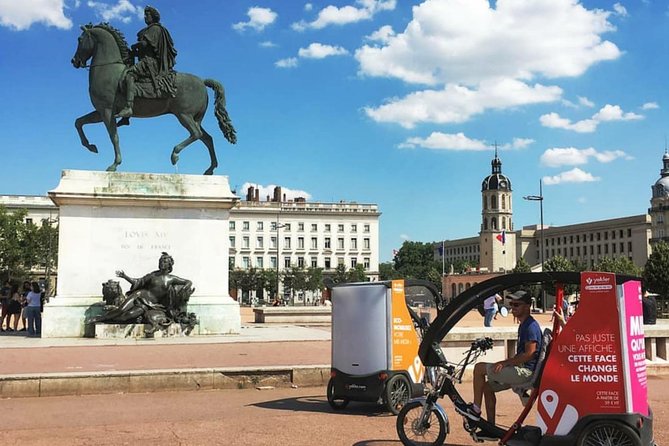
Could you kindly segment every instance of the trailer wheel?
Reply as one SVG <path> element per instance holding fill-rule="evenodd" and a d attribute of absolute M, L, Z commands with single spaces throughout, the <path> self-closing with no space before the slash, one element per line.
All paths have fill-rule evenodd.
<path fill-rule="evenodd" d="M 349 399 L 344 397 L 339 397 L 334 395 L 334 382 L 331 378 L 327 387 L 327 399 L 330 406 L 335 410 L 341 410 L 345 408 L 349 403 Z"/>
<path fill-rule="evenodd" d="M 582 432 L 576 446 L 606 446 L 610 445 L 623 446 L 642 446 L 640 438 L 636 431 L 626 424 L 610 421 L 603 421 L 589 424 Z"/>
<path fill-rule="evenodd" d="M 396 415 L 400 412 L 402 408 L 409 400 L 411 396 L 411 387 L 409 381 L 404 375 L 399 374 L 392 377 L 387 383 L 385 389 L 385 403 L 390 412 Z"/>

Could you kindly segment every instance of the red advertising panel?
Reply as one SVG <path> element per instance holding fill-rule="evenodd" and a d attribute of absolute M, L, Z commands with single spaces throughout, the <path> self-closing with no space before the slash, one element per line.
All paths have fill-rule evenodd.
<path fill-rule="evenodd" d="M 577 310 L 554 341 L 543 373 L 537 407 L 537 424 L 545 434 L 566 435 L 581 417 L 595 413 L 626 413 L 625 389 L 619 318 L 616 294 L 615 273 L 585 272 L 581 275 L 580 300 Z"/>

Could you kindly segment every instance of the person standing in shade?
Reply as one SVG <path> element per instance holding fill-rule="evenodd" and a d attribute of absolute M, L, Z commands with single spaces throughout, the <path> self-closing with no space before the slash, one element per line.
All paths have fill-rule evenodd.
<path fill-rule="evenodd" d="M 28 325 L 28 336 L 41 336 L 41 314 L 40 310 L 41 300 L 41 289 L 38 282 L 31 282 L 31 289 L 26 296 L 27 305 L 25 309 Z"/>
<path fill-rule="evenodd" d="M 0 318 L 0 332 L 5 331 L 3 327 L 6 318 L 7 319 L 6 326 L 9 330 L 9 317 L 8 313 L 11 288 L 10 284 L 7 280 L 4 285 L 0 290 L 0 307 L 1 311 Z"/>
<path fill-rule="evenodd" d="M 496 314 L 498 310 L 498 304 L 502 299 L 499 294 L 495 294 L 485 299 L 484 304 L 484 327 L 492 327 L 492 321 Z"/>

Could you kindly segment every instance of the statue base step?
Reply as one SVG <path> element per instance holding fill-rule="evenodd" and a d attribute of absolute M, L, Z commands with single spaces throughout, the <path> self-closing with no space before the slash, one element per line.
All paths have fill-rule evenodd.
<path fill-rule="evenodd" d="M 181 325 L 175 323 L 170 325 L 164 330 L 157 330 L 152 334 L 146 332 L 150 329 L 151 325 L 147 324 L 112 324 L 98 323 L 96 324 L 87 324 L 85 336 L 106 339 L 120 339 L 129 338 L 133 339 L 150 338 L 161 338 L 187 336 L 186 332 L 182 330 Z M 192 332 L 197 333 L 197 324 Z"/>

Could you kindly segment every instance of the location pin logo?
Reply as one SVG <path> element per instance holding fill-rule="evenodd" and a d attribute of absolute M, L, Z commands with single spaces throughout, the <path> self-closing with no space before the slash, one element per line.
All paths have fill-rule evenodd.
<path fill-rule="evenodd" d="M 544 408 L 545 408 L 546 412 L 551 419 L 553 418 L 557 409 L 559 397 L 558 397 L 557 393 L 551 390 L 547 390 L 542 393 L 541 397 L 541 401 Z"/>

